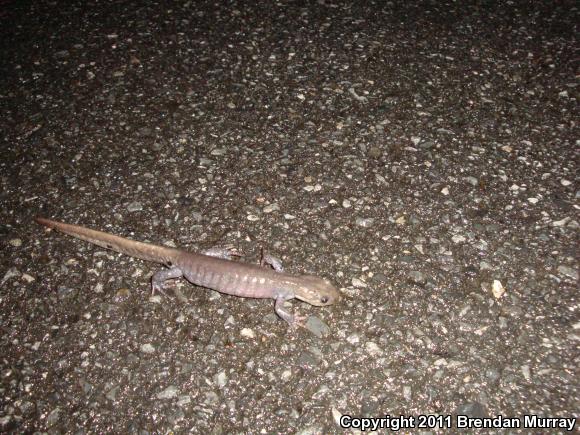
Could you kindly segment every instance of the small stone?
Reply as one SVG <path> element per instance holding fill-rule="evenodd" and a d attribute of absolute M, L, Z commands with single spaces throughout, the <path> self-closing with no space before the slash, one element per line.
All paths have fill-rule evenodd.
<path fill-rule="evenodd" d="M 458 406 L 453 413 L 457 415 L 466 415 L 472 418 L 484 418 L 489 417 L 485 406 L 478 402 L 470 402 Z"/>
<path fill-rule="evenodd" d="M 355 277 L 353 278 L 352 278 L 351 282 L 354 287 L 361 288 L 366 288 L 367 286 L 367 284 L 363 281 Z"/>
<path fill-rule="evenodd" d="M 522 365 L 521 368 L 522 373 L 526 381 L 530 381 L 531 377 L 530 365 Z"/>
<path fill-rule="evenodd" d="M 127 206 L 127 210 L 130 212 L 132 212 L 141 211 L 143 208 L 142 203 L 136 201 L 136 202 L 129 203 Z"/>
<path fill-rule="evenodd" d="M 382 153 L 381 149 L 378 147 L 376 146 L 374 146 L 370 148 L 368 152 L 369 157 L 374 158 L 376 159 L 381 157 Z"/>
<path fill-rule="evenodd" d="M 280 209 L 279 205 L 276 203 L 272 203 L 274 204 L 270 204 L 264 207 L 263 211 L 265 212 L 263 213 L 270 213 L 274 211 L 279 211 Z"/>
<path fill-rule="evenodd" d="M 477 186 L 478 185 L 478 181 L 477 178 L 470 176 L 466 177 L 465 176 L 465 180 L 470 184 L 473 186 Z"/>
<path fill-rule="evenodd" d="M 457 244 L 458 243 L 465 242 L 466 238 L 462 235 L 455 235 L 452 237 L 452 241 Z"/>
<path fill-rule="evenodd" d="M 105 397 L 110 401 L 115 401 L 116 399 L 117 392 L 118 392 L 120 388 L 119 386 L 116 386 L 112 388 L 105 394 Z"/>
<path fill-rule="evenodd" d="M 358 345 L 360 342 L 360 335 L 359 335 L 355 333 L 351 335 L 346 339 L 348 343 L 354 346 L 354 345 Z"/>
<path fill-rule="evenodd" d="M 156 397 L 163 400 L 166 399 L 171 399 L 177 396 L 178 390 L 176 386 L 172 385 L 158 393 Z"/>
<path fill-rule="evenodd" d="M 250 328 L 244 328 L 240 331 L 240 335 L 245 338 L 254 339 L 256 336 L 254 331 Z"/>
<path fill-rule="evenodd" d="M 217 386 L 221 389 L 222 388 L 227 384 L 228 378 L 225 372 L 226 371 L 221 371 L 221 372 L 214 376 L 214 381 Z"/>
<path fill-rule="evenodd" d="M 117 290 L 115 296 L 117 298 L 127 298 L 130 294 L 130 289 L 126 288 L 121 288 Z"/>
<path fill-rule="evenodd" d="M 348 199 L 344 199 L 346 200 L 343 200 L 342 204 L 343 208 L 349 208 L 351 207 L 351 203 Z"/>
<path fill-rule="evenodd" d="M 481 261 L 479 266 L 480 268 L 480 270 L 491 270 L 492 268 L 490 264 L 489 263 L 485 261 Z"/>
<path fill-rule="evenodd" d="M 560 227 L 566 225 L 567 223 L 570 219 L 570 217 L 566 217 L 558 221 L 553 221 L 552 224 L 555 227 Z"/>
<path fill-rule="evenodd" d="M 191 396 L 189 395 L 181 395 L 183 396 L 179 396 L 177 403 L 178 406 L 183 406 L 187 405 L 191 403 Z"/>
<path fill-rule="evenodd" d="M 574 268 L 564 265 L 560 265 L 557 269 L 559 274 L 562 275 L 566 276 L 573 279 L 574 280 L 578 280 L 578 272 Z"/>
<path fill-rule="evenodd" d="M 52 410 L 49 414 L 47 418 L 47 423 L 46 423 L 48 427 L 55 426 L 58 422 L 60 419 L 60 415 L 61 411 L 60 407 L 56 407 L 56 408 Z"/>
<path fill-rule="evenodd" d="M 321 337 L 326 336 L 330 333 L 330 329 L 328 325 L 316 316 L 309 316 L 305 324 L 305 328 L 309 331 L 314 335 L 320 338 Z"/>
<path fill-rule="evenodd" d="M 372 227 L 376 219 L 372 218 L 362 218 L 358 217 L 360 218 L 356 218 L 355 222 L 357 226 L 360 226 L 366 228 Z"/>
<path fill-rule="evenodd" d="M 534 197 L 531 197 L 526 200 L 532 204 L 537 204 L 539 201 L 540 200 Z"/>
<path fill-rule="evenodd" d="M 19 247 L 22 246 L 22 240 L 17 238 L 13 239 L 12 238 L 9 242 L 11 246 L 15 247 Z"/>
<path fill-rule="evenodd" d="M 448 187 L 444 187 L 441 191 L 442 194 L 447 196 L 448 194 L 449 196 L 449 191 Z"/>
<path fill-rule="evenodd" d="M 1 281 L 0 279 L 0 285 L 4 284 L 6 281 L 12 278 L 20 276 L 20 274 L 21 274 L 17 268 L 13 267 L 9 269 L 8 269 L 4 276 L 3 277 Z"/>
<path fill-rule="evenodd" d="M 413 270 L 415 271 L 410 271 L 408 275 L 410 280 L 415 283 L 419 284 L 423 284 L 426 282 L 426 278 L 424 274 L 422 272 Z"/>
<path fill-rule="evenodd" d="M 147 344 L 143 344 L 140 349 L 142 353 L 151 354 L 155 352 L 155 347 L 149 343 L 145 343 Z"/>
<path fill-rule="evenodd" d="M 26 273 L 23 273 L 22 275 L 22 279 L 28 283 L 35 281 L 35 278 L 32 276 Z"/>
<path fill-rule="evenodd" d="M 374 342 L 370 341 L 365 343 L 365 348 L 367 352 L 369 355 L 374 357 L 382 355 L 383 353 L 382 349 Z"/>
<path fill-rule="evenodd" d="M 499 280 L 494 280 L 492 284 L 492 293 L 496 299 L 497 299 L 501 298 L 504 294 L 506 290 L 505 289 Z"/>

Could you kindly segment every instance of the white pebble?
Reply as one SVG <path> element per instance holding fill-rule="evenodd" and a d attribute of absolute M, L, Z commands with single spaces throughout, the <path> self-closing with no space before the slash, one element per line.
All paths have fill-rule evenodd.
<path fill-rule="evenodd" d="M 279 206 L 277 203 L 273 203 L 273 204 L 268 205 L 263 209 L 264 213 L 271 213 L 271 212 L 280 210 Z"/>
<path fill-rule="evenodd" d="M 255 339 L 255 332 L 250 328 L 244 328 L 240 331 L 240 335 L 245 338 Z"/>
<path fill-rule="evenodd" d="M 361 280 L 355 277 L 356 278 L 352 278 L 351 282 L 354 287 L 361 288 L 366 288 L 367 286 L 367 284 Z"/>
<path fill-rule="evenodd" d="M 374 218 L 356 218 L 355 223 L 357 224 L 356 225 L 367 228 L 372 226 L 374 224 L 375 220 Z"/>
<path fill-rule="evenodd" d="M 149 343 L 148 343 L 141 345 L 141 352 L 149 354 L 151 354 L 155 352 L 155 347 Z"/>
<path fill-rule="evenodd" d="M 382 354 L 382 350 L 379 347 L 375 342 L 370 341 L 365 344 L 365 348 L 369 355 L 372 356 L 378 356 Z"/>
<path fill-rule="evenodd" d="M 460 243 L 465 241 L 467 239 L 464 236 L 460 235 L 455 235 L 452 237 L 452 241 L 455 243 Z"/>
<path fill-rule="evenodd" d="M 504 294 L 506 290 L 505 289 L 499 280 L 494 280 L 492 286 L 492 292 L 495 298 L 497 299 L 501 298 Z"/>
<path fill-rule="evenodd" d="M 170 399 L 176 397 L 178 391 L 176 386 L 170 386 L 165 389 L 159 393 L 157 394 L 157 398 L 160 399 Z"/>

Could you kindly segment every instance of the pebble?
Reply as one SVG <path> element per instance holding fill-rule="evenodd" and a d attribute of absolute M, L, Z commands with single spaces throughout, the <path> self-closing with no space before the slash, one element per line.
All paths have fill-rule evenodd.
<path fill-rule="evenodd" d="M 381 348 L 374 342 L 370 341 L 365 343 L 365 348 L 368 354 L 373 357 L 379 356 L 383 354 L 383 352 Z"/>
<path fill-rule="evenodd" d="M 366 228 L 370 227 L 374 225 L 375 219 L 373 218 L 362 218 L 358 217 L 360 218 L 356 218 L 355 222 L 357 226 L 360 226 Z"/>
<path fill-rule="evenodd" d="M 478 184 L 478 182 L 477 178 L 470 176 L 469 177 L 465 177 L 465 180 L 470 184 L 473 186 L 477 186 Z"/>
<path fill-rule="evenodd" d="M 569 217 L 566 217 L 558 221 L 553 221 L 552 224 L 555 227 L 560 227 L 566 225 L 567 223 L 570 219 Z"/>
<path fill-rule="evenodd" d="M 250 328 L 244 328 L 240 331 L 240 335 L 245 338 L 254 339 L 256 336 L 255 332 Z"/>
<path fill-rule="evenodd" d="M 452 241 L 457 244 L 458 243 L 465 242 L 466 238 L 462 235 L 455 235 L 452 237 Z"/>
<path fill-rule="evenodd" d="M 127 210 L 130 212 L 142 211 L 143 207 L 142 203 L 138 202 L 132 202 L 127 205 Z"/>
<path fill-rule="evenodd" d="M 423 284 L 426 282 L 426 278 L 424 274 L 423 273 L 419 271 L 414 270 L 409 272 L 408 276 L 411 281 L 418 284 Z"/>
<path fill-rule="evenodd" d="M 501 298 L 504 294 L 506 290 L 505 289 L 499 280 L 494 280 L 492 284 L 492 293 L 496 299 L 497 299 Z"/>
<path fill-rule="evenodd" d="M 11 246 L 15 247 L 19 247 L 22 246 L 22 240 L 17 238 L 13 239 L 12 238 L 9 242 Z"/>
<path fill-rule="evenodd" d="M 278 204 L 277 203 L 273 203 L 264 207 L 263 211 L 265 212 L 263 213 L 271 213 L 271 212 L 280 210 L 280 208 Z"/>
<path fill-rule="evenodd" d="M 214 156 L 221 156 L 226 154 L 226 149 L 224 148 L 217 148 L 213 150 L 212 150 L 210 154 Z"/>
<path fill-rule="evenodd" d="M 305 328 L 317 337 L 322 338 L 320 337 L 326 336 L 330 334 L 330 329 L 328 325 L 316 316 L 309 316 L 305 324 Z"/>
<path fill-rule="evenodd" d="M 151 354 L 155 352 L 155 347 L 149 343 L 145 343 L 147 344 L 143 344 L 140 349 L 142 353 Z"/>
<path fill-rule="evenodd" d="M 564 265 L 560 265 L 557 269 L 559 274 L 562 275 L 566 276 L 573 279 L 574 280 L 578 280 L 578 272 L 574 268 Z"/>
<path fill-rule="evenodd" d="M 172 385 L 166 388 L 162 391 L 158 393 L 156 397 L 159 399 L 171 399 L 177 396 L 178 390 L 176 386 Z"/>
<path fill-rule="evenodd" d="M 228 378 L 225 372 L 226 371 L 221 371 L 221 372 L 214 376 L 214 381 L 217 386 L 221 389 L 222 388 L 227 384 Z"/>

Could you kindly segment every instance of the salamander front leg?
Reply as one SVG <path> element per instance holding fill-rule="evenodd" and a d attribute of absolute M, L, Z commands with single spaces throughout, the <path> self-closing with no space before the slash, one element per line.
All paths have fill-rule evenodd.
<path fill-rule="evenodd" d="M 179 278 L 183 276 L 182 270 L 175 266 L 168 269 L 164 269 L 160 270 L 153 275 L 151 280 L 152 286 L 152 296 L 157 291 L 167 296 L 164 290 L 165 286 L 165 282 L 170 279 L 174 279 Z"/>
<path fill-rule="evenodd" d="M 291 328 L 295 328 L 300 326 L 304 326 L 305 317 L 297 315 L 293 315 L 284 309 L 283 305 L 286 300 L 292 299 L 293 298 L 286 295 L 280 295 L 275 300 L 275 311 L 277 315 L 288 323 Z"/>

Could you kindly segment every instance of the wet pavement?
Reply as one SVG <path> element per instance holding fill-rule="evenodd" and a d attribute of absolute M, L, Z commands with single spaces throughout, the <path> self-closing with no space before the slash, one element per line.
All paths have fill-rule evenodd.
<path fill-rule="evenodd" d="M 0 9 L 1 204 L 0 219 L 1 431 L 24 433 L 344 433 L 340 425 L 386 424 L 383 434 L 402 424 L 406 432 L 440 433 L 479 423 L 545 432 L 561 432 L 579 412 L 578 197 L 578 5 L 573 1 L 501 2 L 237 2 L 7 2 Z M 179 282 L 165 295 L 150 296 L 149 278 L 159 267 L 44 229 L 33 221 L 39 215 L 144 241 L 191 250 L 231 245 L 245 254 L 241 261 L 258 262 L 261 249 L 282 259 L 288 272 L 323 275 L 341 289 L 341 302 L 321 309 L 295 300 L 288 309 L 309 317 L 304 328 L 293 330 L 275 315 L 272 301 L 237 298 Z"/>

